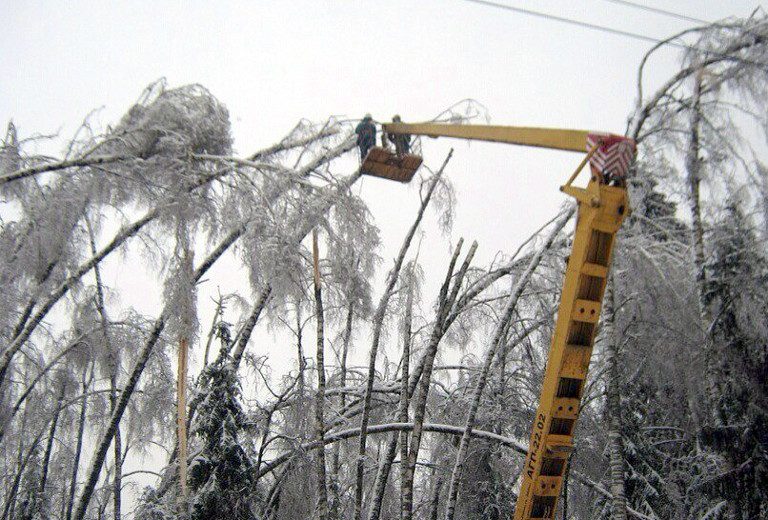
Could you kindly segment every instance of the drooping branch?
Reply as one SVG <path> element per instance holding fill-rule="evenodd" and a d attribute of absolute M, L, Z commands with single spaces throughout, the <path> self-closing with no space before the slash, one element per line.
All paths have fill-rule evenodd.
<path fill-rule="evenodd" d="M 323 446 L 359 436 L 361 428 L 357 427 L 324 435 L 322 443 L 316 440 L 304 443 L 291 450 L 285 452 L 255 470 L 258 477 L 263 477 L 293 459 L 296 455 L 317 449 Z M 509 437 L 483 430 L 474 429 L 471 435 L 475 438 L 497 443 L 509 448 L 523 456 L 527 455 L 527 447 L 519 441 Z M 414 423 L 391 423 L 375 425 L 369 425 L 368 431 L 369 435 L 402 431 L 413 431 Z M 425 432 L 457 436 L 463 435 L 464 431 L 463 427 L 442 424 L 424 423 L 421 428 Z M 607 498 L 611 498 L 611 493 L 594 481 L 576 472 L 572 472 L 574 479 L 599 493 Z M 633 516 L 641 520 L 655 520 L 629 507 L 628 512 Z"/>
<path fill-rule="evenodd" d="M 504 334 L 525 288 L 546 252 L 551 248 L 556 238 L 575 212 L 575 208 L 571 207 L 555 225 L 544 243 L 533 256 L 525 270 L 520 276 L 511 292 L 494 334 L 475 387 L 473 391 L 472 399 L 468 413 L 464 432 L 458 449 L 449 487 L 446 520 L 453 520 L 458 494 L 459 479 L 462 473 L 469 446 L 472 431 L 491 367 L 494 358 L 504 342 Z"/>
<path fill-rule="evenodd" d="M 105 247 L 75 270 L 70 276 L 48 295 L 28 323 L 22 327 L 12 340 L 11 344 L 5 349 L 0 357 L 0 389 L 4 383 L 7 371 L 14 356 L 29 338 L 52 308 L 82 277 L 128 240 L 138 234 L 142 229 L 162 215 L 163 210 L 170 201 L 165 201 L 148 212 L 141 218 L 129 225 L 121 229 Z M 305 177 L 316 169 L 346 152 L 354 146 L 354 141 L 348 137 L 338 145 L 317 155 L 296 171 L 297 177 Z M 223 170 L 200 176 L 191 182 L 182 192 L 190 193 L 226 176 L 230 172 Z M 255 153 L 260 157 L 266 157 L 267 153 L 264 151 Z M 307 138 L 311 143 L 316 139 Z M 272 197 L 277 198 L 279 193 Z"/>
<path fill-rule="evenodd" d="M 299 453 L 310 451 L 319 448 L 321 443 L 316 440 L 301 444 L 301 445 L 276 457 L 257 470 L 257 475 L 262 478 L 290 460 Z M 526 454 L 526 448 L 516 440 L 483 430 L 474 430 L 472 435 L 486 440 L 498 442 L 513 449 L 522 454 Z M 413 431 L 414 423 L 409 423 L 390 423 L 378 425 L 369 425 L 368 430 L 369 434 L 389 433 L 395 431 Z M 358 427 L 326 434 L 323 439 L 322 446 L 343 440 L 359 436 L 361 429 Z M 444 424 L 437 424 L 423 423 L 422 430 L 426 432 L 460 435 L 463 433 L 463 428 Z"/>
<path fill-rule="evenodd" d="M 301 242 L 316 225 L 322 216 L 330 210 L 338 200 L 340 195 L 348 190 L 363 175 L 358 171 L 340 180 L 336 186 L 328 187 L 325 191 L 320 190 L 318 203 L 313 205 L 314 211 L 302 216 L 304 218 L 290 239 L 295 243 Z M 198 281 L 202 276 L 246 230 L 247 225 L 243 224 L 229 234 L 201 265 L 195 272 L 194 280 Z M 246 324 L 248 334 L 241 334 L 237 349 L 240 359 L 258 319 L 271 293 L 271 287 L 265 287 L 260 295 L 252 313 L 253 320 L 249 320 Z M 137 364 L 131 377 L 137 382 L 145 366 L 149 355 L 165 325 L 164 313 L 158 320 Z M 100 469 L 100 465 L 98 469 L 93 465 L 91 474 L 93 482 L 89 479 L 90 489 L 84 490 L 78 510 L 80 516 L 76 516 L 74 520 L 81 520 L 87 508 L 87 502 L 93 493 Z M 342 153 L 343 147 L 337 147 L 331 152 L 326 152 L 323 156 L 325 161 L 335 157 L 337 153 Z M 99 450 L 100 455 L 104 443 L 108 447 L 110 438 L 109 429 L 102 438 Z M 163 492 L 167 490 L 171 481 L 169 478 L 161 487 Z M 171 462 L 176 459 L 177 453 L 175 449 L 170 458 Z M 190 421 L 194 414 L 194 409 L 190 409 Z M 128 392 L 128 386 L 122 395 L 121 400 Z M 135 381 L 130 390 L 135 389 Z M 103 464 L 103 454 L 100 464 Z"/>
<path fill-rule="evenodd" d="M 477 248 L 477 242 L 473 242 L 458 272 L 454 278 L 454 269 L 464 239 L 460 239 L 449 265 L 445 279 L 439 293 L 437 316 L 431 332 L 427 349 L 424 355 L 418 388 L 414 398 L 414 429 L 411 435 L 405 471 L 406 480 L 402 488 L 402 519 L 409 520 L 413 517 L 413 492 L 416 463 L 421 445 L 421 439 L 423 431 L 422 425 L 426 416 L 426 405 L 431 384 L 434 362 L 440 342 L 450 326 L 447 322 L 447 318 L 455 304 L 459 289 L 463 283 L 464 279 Z M 449 287 L 453 279 L 453 290 L 449 292 Z"/>
<path fill-rule="evenodd" d="M 387 277 L 386 286 L 376 309 L 373 320 L 373 337 L 369 354 L 367 383 L 361 420 L 361 434 L 359 439 L 355 493 L 355 505 L 354 520 L 362 520 L 363 483 L 367 438 L 367 426 L 369 422 L 372 393 L 375 380 L 376 363 L 383 324 L 384 319 L 388 305 L 398 279 L 405 257 L 432 197 L 446 167 L 452 156 L 453 149 L 451 149 L 437 172 L 432 178 L 415 219 L 404 239 L 394 265 Z"/>
<path fill-rule="evenodd" d="M 269 147 L 254 153 L 248 157 L 248 161 L 258 161 L 265 157 L 271 156 L 285 151 L 297 148 L 303 148 L 322 139 L 338 135 L 339 131 L 337 127 L 327 127 L 310 136 L 302 138 L 287 138 Z"/>
<path fill-rule="evenodd" d="M 0 386 L 4 382 L 7 371 L 15 355 L 47 315 L 54 305 L 88 272 L 97 264 L 118 248 L 130 238 L 134 236 L 146 225 L 157 218 L 159 214 L 159 208 L 148 212 L 145 216 L 119 231 L 110 243 L 83 264 L 71 275 L 55 289 L 49 295 L 21 332 L 4 351 L 0 359 Z"/>
<path fill-rule="evenodd" d="M 160 317 L 156 320 L 151 332 L 143 347 L 127 381 L 111 413 L 107 427 L 100 437 L 86 479 L 86 483 L 81 493 L 76 512 L 74 516 L 75 520 L 82 520 L 85 516 L 87 508 L 94 491 L 110 445 L 113 439 L 119 424 L 131 398 L 138 385 L 139 380 L 159 339 L 167 321 L 165 309 Z M 193 278 L 194 282 L 199 281 L 208 270 L 232 245 L 242 234 L 244 229 L 239 227 L 226 236 L 194 272 Z"/>
<path fill-rule="evenodd" d="M 766 38 L 758 34 L 746 34 L 744 38 L 736 40 L 718 52 L 707 53 L 695 62 L 681 69 L 659 88 L 647 102 L 643 103 L 640 96 L 639 104 L 628 131 L 628 136 L 637 141 L 641 140 L 641 134 L 643 126 L 659 103 L 665 98 L 670 90 L 684 80 L 696 74 L 701 70 L 719 63 L 731 61 L 739 61 L 738 53 L 750 48 L 766 44 Z M 768 63 L 761 66 L 766 67 Z"/>
<path fill-rule="evenodd" d="M 247 345 L 255 326 L 258 321 L 270 298 L 272 290 L 269 286 L 259 293 L 252 310 L 241 330 L 236 346 L 232 354 L 232 363 L 236 369 L 239 365 L 241 361 Z"/>
<path fill-rule="evenodd" d="M 84 167 L 108 164 L 121 161 L 134 159 L 135 158 L 127 155 L 120 154 L 114 155 L 90 157 L 86 157 L 43 164 L 17 170 L 0 177 L 0 186 L 7 183 L 19 180 L 43 173 L 48 172 L 64 170 L 79 167 Z"/>

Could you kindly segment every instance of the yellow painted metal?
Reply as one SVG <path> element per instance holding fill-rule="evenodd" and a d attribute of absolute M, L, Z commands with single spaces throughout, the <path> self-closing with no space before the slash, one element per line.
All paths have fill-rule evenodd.
<path fill-rule="evenodd" d="M 590 359 L 613 249 L 614 239 L 627 213 L 628 201 L 626 188 L 605 186 L 593 177 L 586 189 L 570 187 L 567 191 L 572 193 L 579 202 L 578 216 L 571 254 L 568 261 L 555 330 L 552 340 L 538 407 L 535 418 L 527 456 L 524 464 L 520 491 L 514 518 L 520 520 L 554 518 L 564 473 L 573 444 L 573 434 Z"/>
<path fill-rule="evenodd" d="M 571 186 L 573 182 L 582 170 L 599 148 L 600 144 L 601 143 L 597 142 L 591 148 L 586 155 L 579 164 L 574 172 L 569 178 L 566 182 L 563 189 Z"/>
<path fill-rule="evenodd" d="M 431 123 L 388 123 L 382 125 L 384 133 L 421 135 L 433 137 L 447 137 L 539 147 L 585 153 L 587 135 L 594 132 L 578 130 L 524 127 L 481 125 L 466 125 Z"/>
<path fill-rule="evenodd" d="M 597 149 L 597 144 L 589 152 L 574 173 L 560 189 L 578 201 L 578 214 L 571 254 L 567 265 L 555 329 L 550 349 L 538 407 L 534 420 L 528 452 L 523 468 L 520 491 L 513 520 L 549 519 L 554 518 L 563 478 L 573 445 L 573 436 L 592 351 L 616 235 L 624 219 L 630 212 L 628 196 L 625 186 L 606 186 L 597 175 L 592 174 L 586 188 L 574 187 L 572 183 Z M 420 123 L 415 124 L 391 123 L 383 125 L 385 133 L 449 137 L 542 147 L 586 153 L 587 134 L 606 134 L 576 130 L 517 127 Z"/>

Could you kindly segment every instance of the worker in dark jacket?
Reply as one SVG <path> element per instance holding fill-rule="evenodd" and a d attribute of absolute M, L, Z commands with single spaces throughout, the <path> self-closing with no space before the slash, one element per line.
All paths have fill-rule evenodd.
<path fill-rule="evenodd" d="M 400 156 L 410 153 L 410 147 L 411 135 L 407 134 L 396 134 L 390 133 L 388 136 L 389 140 L 394 143 L 397 155 Z M 402 122 L 399 115 L 395 115 L 393 118 L 393 123 L 398 123 Z"/>
<path fill-rule="evenodd" d="M 376 135 L 376 128 L 372 120 L 371 114 L 366 114 L 361 122 L 356 127 L 355 132 L 357 135 L 357 144 L 359 148 L 361 157 L 361 161 L 365 159 L 370 149 L 375 145 Z"/>

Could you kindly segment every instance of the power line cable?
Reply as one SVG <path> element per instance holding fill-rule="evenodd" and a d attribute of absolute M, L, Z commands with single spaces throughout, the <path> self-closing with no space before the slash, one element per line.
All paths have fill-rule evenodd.
<path fill-rule="evenodd" d="M 606 26 L 584 22 L 568 18 L 503 4 L 487 0 L 464 0 L 464 1 L 510 11 L 536 17 L 591 29 L 652 43 L 661 43 L 661 40 L 645 35 L 622 30 Z M 688 46 L 670 41 L 669 45 L 684 48 L 689 48 Z"/>
<path fill-rule="evenodd" d="M 767 64 L 754 61 L 729 55 L 721 54 L 711 50 L 705 49 L 679 42 L 662 40 L 646 35 L 582 21 L 523 8 L 508 5 L 488 0 L 463 0 L 468 2 L 536 17 L 543 19 L 549 20 L 598 31 L 656 44 L 660 44 L 678 48 L 716 56 L 729 59 L 762 68 L 766 68 Z"/>
<path fill-rule="evenodd" d="M 689 22 L 705 24 L 711 24 L 712 22 L 683 14 L 637 3 L 626 0 L 604 0 L 604 1 L 616 4 L 634 8 L 667 16 Z"/>

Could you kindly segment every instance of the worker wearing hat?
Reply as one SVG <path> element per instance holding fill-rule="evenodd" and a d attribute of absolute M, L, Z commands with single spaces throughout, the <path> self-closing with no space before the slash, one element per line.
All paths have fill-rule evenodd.
<path fill-rule="evenodd" d="M 395 145 L 396 153 L 399 157 L 410 152 L 410 147 L 411 135 L 407 134 L 396 134 L 390 133 L 388 136 L 389 140 Z M 395 115 L 392 119 L 393 123 L 398 123 L 402 122 L 399 115 Z"/>
<path fill-rule="evenodd" d="M 371 114 L 367 113 L 361 122 L 356 127 L 355 132 L 357 135 L 357 142 L 360 152 L 361 161 L 363 161 L 371 148 L 375 145 L 376 137 L 376 128 L 373 122 Z"/>

